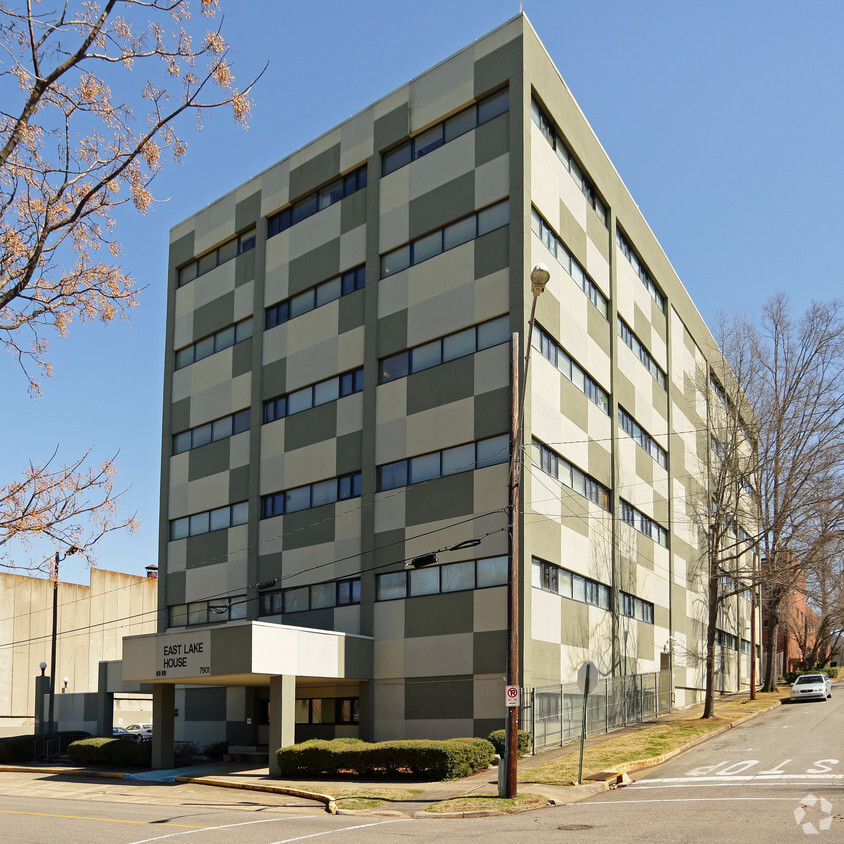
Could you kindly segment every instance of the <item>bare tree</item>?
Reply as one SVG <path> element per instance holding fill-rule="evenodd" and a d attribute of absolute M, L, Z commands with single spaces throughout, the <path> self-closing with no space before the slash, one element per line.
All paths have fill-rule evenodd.
<path fill-rule="evenodd" d="M 790 593 L 801 584 L 805 568 L 827 559 L 832 547 L 818 514 L 827 520 L 840 518 L 844 502 L 840 492 L 844 468 L 844 318 L 840 302 L 812 304 L 799 320 L 792 319 L 785 295 L 777 295 L 765 304 L 757 323 L 740 316 L 722 326 L 720 343 L 742 398 L 754 412 L 743 421 L 757 453 L 751 482 L 758 510 L 757 531 L 747 530 L 759 544 L 760 574 L 768 619 L 764 681 L 764 690 L 776 690 L 775 656 L 781 614 Z M 716 534 L 710 547 L 719 548 L 719 538 Z"/>
<path fill-rule="evenodd" d="M 708 455 L 706 492 L 695 515 L 701 537 L 700 545 L 704 550 L 703 570 L 706 595 L 705 647 L 703 657 L 705 678 L 704 719 L 714 716 L 716 660 L 719 646 L 723 656 L 731 640 L 740 661 L 743 617 L 740 606 L 736 607 L 739 595 L 748 595 L 755 577 L 754 558 L 758 517 L 758 500 L 753 481 L 757 472 L 759 456 L 755 434 L 755 415 L 742 387 L 755 379 L 758 363 L 752 349 L 743 342 L 742 320 L 737 318 L 730 323 L 722 319 L 720 334 L 722 355 L 729 351 L 729 358 L 715 359 L 713 366 L 705 373 L 706 382 L 701 388 L 707 399 L 707 426 L 701 434 L 707 438 L 701 450 Z"/>
<path fill-rule="evenodd" d="M 0 4 L 0 70 L 2 106 L 0 113 L 0 340 L 17 361 L 34 396 L 40 392 L 39 380 L 52 374 L 47 352 L 50 337 L 66 335 L 73 320 L 112 322 L 137 304 L 137 287 L 118 263 L 120 247 L 115 235 L 115 209 L 128 202 L 144 214 L 154 200 L 150 184 L 168 160 L 182 161 L 187 147 L 174 128 L 181 117 L 231 105 L 235 121 L 245 124 L 251 110 L 247 92 L 236 89 L 226 45 L 219 28 L 207 30 L 191 21 L 189 0 L 68 0 L 44 11 L 29 1 Z M 58 466 L 54 457 L 31 465 L 21 480 L 0 488 L 0 564 L 13 565 L 10 548 L 16 541 L 39 535 L 78 544 L 87 515 L 94 515 L 94 534 L 132 525 L 114 512 L 113 460 L 91 470 L 84 459 Z M 217 15 L 219 0 L 197 0 L 200 13 L 208 19 Z"/>

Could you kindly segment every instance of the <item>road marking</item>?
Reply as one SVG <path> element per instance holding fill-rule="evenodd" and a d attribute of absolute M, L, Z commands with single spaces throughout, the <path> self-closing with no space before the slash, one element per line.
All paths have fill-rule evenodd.
<path fill-rule="evenodd" d="M 171 823 L 165 822 L 157 822 L 102 818 L 83 816 L 78 816 L 62 814 L 40 813 L 10 810 L 0 810 L 0 813 L 52 818 L 73 819 L 92 821 L 99 821 L 111 823 L 144 824 L 143 825 L 171 826 L 182 827 L 193 829 L 203 829 L 203 827 L 197 827 L 193 825 Z"/>
<path fill-rule="evenodd" d="M 318 837 L 339 832 L 344 832 L 364 828 L 399 822 L 407 822 L 411 818 L 401 818 L 399 819 L 389 820 L 355 826 L 339 828 L 292 838 L 284 839 L 273 844 L 289 844 L 289 842 L 295 842 L 310 838 Z M 142 844 L 142 842 L 137 843 Z"/>
<path fill-rule="evenodd" d="M 797 774 L 782 773 L 778 774 L 732 775 L 719 775 L 644 779 L 641 783 L 655 783 L 688 782 L 698 783 L 721 782 L 725 783 L 778 780 L 844 780 L 844 774 L 837 773 Z"/>
<path fill-rule="evenodd" d="M 238 827 L 263 823 L 278 822 L 286 820 L 311 818 L 316 816 L 309 815 L 307 816 L 288 816 L 281 818 L 271 818 L 248 822 L 233 824 L 226 824 L 214 827 L 199 827 L 186 832 L 178 832 L 134 842 L 131 844 L 146 844 L 150 842 L 162 840 L 175 837 L 182 835 L 189 835 L 201 831 L 214 831 L 228 829 L 232 829 Z"/>
<path fill-rule="evenodd" d="M 582 806 L 587 807 L 595 805 L 606 805 L 619 806 L 634 803 L 639 804 L 685 802 L 734 802 L 745 801 L 768 802 L 787 802 L 794 803 L 794 797 L 725 797 L 721 798 L 677 798 L 655 799 L 607 801 L 585 801 L 581 803 L 567 805 L 572 806 Z"/>

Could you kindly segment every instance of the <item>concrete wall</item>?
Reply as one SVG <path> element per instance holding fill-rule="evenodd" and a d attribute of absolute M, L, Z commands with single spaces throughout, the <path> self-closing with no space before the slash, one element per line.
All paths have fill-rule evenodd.
<path fill-rule="evenodd" d="M 121 658 L 123 636 L 154 631 L 157 581 L 145 577 L 94 569 L 90 573 L 90 586 L 59 582 L 58 591 L 56 674 L 57 701 L 62 696 L 63 678 L 68 677 L 67 693 L 97 691 L 98 661 Z M 34 729 L 35 683 L 40 661 L 50 664 L 53 585 L 46 579 L 0 573 L 0 678 L 0 736 L 25 733 Z M 129 723 L 147 709 L 124 700 L 115 700 L 115 724 Z"/>

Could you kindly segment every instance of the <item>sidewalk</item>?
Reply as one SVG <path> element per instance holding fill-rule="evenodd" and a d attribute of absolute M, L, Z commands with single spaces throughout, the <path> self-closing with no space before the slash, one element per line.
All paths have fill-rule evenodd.
<path fill-rule="evenodd" d="M 190 791 L 190 802 L 197 803 L 198 786 L 215 786 L 219 789 L 233 789 L 264 793 L 264 799 L 255 794 L 249 801 L 238 800 L 234 794 L 223 802 L 242 802 L 257 806 L 265 799 L 268 807 L 281 809 L 310 807 L 315 811 L 402 816 L 418 816 L 430 806 L 448 799 L 467 796 L 497 795 L 497 769 L 493 768 L 459 780 L 447 782 L 429 782 L 351 778 L 343 780 L 284 781 L 270 777 L 267 766 L 219 765 L 211 764 L 167 771 L 128 772 L 56 765 L 2 765 L 0 772 L 47 774 L 52 782 L 61 782 L 65 792 L 73 792 L 73 783 L 90 788 L 91 778 L 132 781 L 131 799 L 151 790 L 178 802 L 178 794 L 169 783 L 178 785 L 180 791 Z M 578 786 L 537 783 L 521 783 L 518 792 L 537 794 L 557 805 L 576 802 L 608 788 L 607 782 L 587 782 Z M 622 736 L 632 734 L 658 723 L 699 718 L 702 711 L 702 704 L 610 733 L 588 738 L 584 746 L 592 747 Z M 579 754 L 579 741 L 518 760 L 519 777 L 536 766 L 567 756 Z M 726 725 L 664 756 L 675 756 L 729 729 L 732 725 Z M 384 801 L 380 806 L 351 810 L 342 808 L 342 802 L 350 799 Z M 648 760 L 640 760 L 627 770 L 649 767 L 664 761 L 663 756 Z M 748 715 L 741 722 L 770 711 L 771 707 Z M 220 802 L 218 790 L 215 796 L 207 802 Z"/>

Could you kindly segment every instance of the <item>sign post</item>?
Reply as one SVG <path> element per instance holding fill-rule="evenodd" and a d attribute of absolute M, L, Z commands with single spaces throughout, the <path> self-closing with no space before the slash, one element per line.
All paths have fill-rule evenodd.
<path fill-rule="evenodd" d="M 582 725 L 579 760 L 579 767 L 577 783 L 578 785 L 582 783 L 582 775 L 584 744 L 587 724 L 587 706 L 588 696 L 596 688 L 598 680 L 598 670 L 593 662 L 587 661 L 581 667 L 578 672 L 577 679 L 578 686 L 583 694 Z"/>

